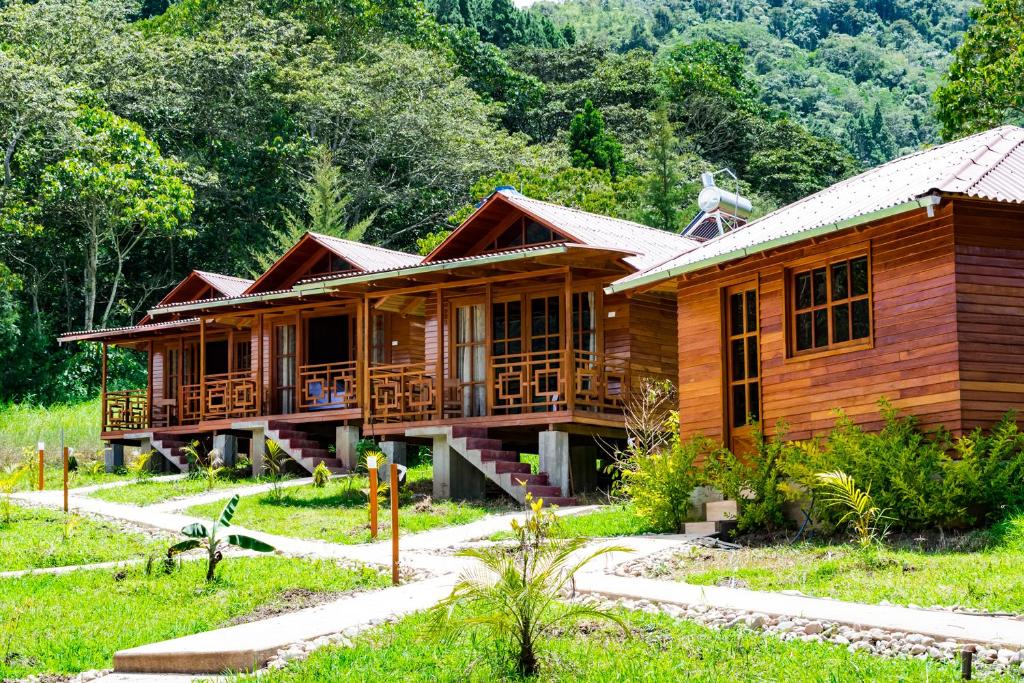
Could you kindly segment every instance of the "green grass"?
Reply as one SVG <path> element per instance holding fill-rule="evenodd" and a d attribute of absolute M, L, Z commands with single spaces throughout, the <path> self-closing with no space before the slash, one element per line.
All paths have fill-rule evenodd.
<path fill-rule="evenodd" d="M 161 553 L 167 544 L 154 541 L 141 534 L 128 534 L 112 524 L 74 515 L 67 519 L 63 512 L 12 506 L 10 522 L 4 523 L 0 510 L 0 571 L 63 566 L 139 558 Z"/>
<path fill-rule="evenodd" d="M 388 579 L 373 569 L 349 570 L 329 562 L 269 557 L 250 558 L 228 557 L 218 568 L 218 579 L 209 585 L 204 581 L 205 562 L 184 562 L 181 568 L 169 575 L 156 570 L 150 576 L 139 566 L 118 574 L 112 571 L 81 571 L 58 576 L 34 576 L 0 581 L 0 680 L 23 677 L 32 673 L 66 674 L 96 668 L 110 668 L 113 653 L 117 650 L 214 629 L 265 604 L 279 602 L 283 591 L 302 589 L 309 591 L 338 593 L 358 588 L 386 586 Z"/>
<path fill-rule="evenodd" d="M 539 681 L 585 682 L 636 681 L 692 681 L 733 683 L 740 681 L 832 682 L 893 681 L 958 681 L 959 668 L 951 664 L 911 659 L 885 659 L 826 643 L 784 642 L 772 636 L 741 629 L 712 630 L 690 622 L 676 621 L 662 615 L 624 614 L 632 634 L 628 639 L 619 629 L 600 622 L 583 623 L 584 629 L 572 629 L 543 644 Z M 309 659 L 249 680 L 264 683 L 318 683 L 322 681 L 518 681 L 496 653 L 496 645 L 486 638 L 464 637 L 452 643 L 431 638 L 431 621 L 422 613 L 358 637 L 351 648 L 329 647 L 314 652 Z M 1013 680 L 993 677 L 986 680 Z"/>
<path fill-rule="evenodd" d="M 89 495 L 110 502 L 144 506 L 182 497 L 198 495 L 214 490 L 239 487 L 261 483 L 264 479 L 251 477 L 234 478 L 220 477 L 214 481 L 212 489 L 208 489 L 208 483 L 202 479 L 184 479 L 172 481 L 156 481 L 149 479 L 124 486 L 94 491 Z"/>
<path fill-rule="evenodd" d="M 96 457 L 99 452 L 101 458 L 103 445 L 100 439 L 100 402 L 98 398 L 90 401 L 76 404 L 43 407 L 24 404 L 0 404 L 0 467 L 19 461 L 26 455 L 35 455 L 38 441 L 46 442 L 48 461 L 56 464 L 60 463 L 60 436 L 63 427 L 65 443 L 76 450 L 79 459 Z"/>
<path fill-rule="evenodd" d="M 239 503 L 233 522 L 237 526 L 272 533 L 344 544 L 364 543 L 370 541 L 367 499 L 362 490 L 369 485 L 365 477 L 334 479 L 323 489 L 309 485 L 284 489 L 280 500 L 276 500 L 269 493 L 244 496 Z M 480 519 L 495 508 L 480 504 L 439 501 L 428 505 L 403 505 L 400 509 L 400 529 L 408 534 L 445 526 L 464 524 Z M 413 490 L 424 489 L 429 483 L 430 465 L 422 465 L 409 469 L 409 484 Z M 225 500 L 188 508 L 186 513 L 211 519 L 219 513 Z M 379 538 L 390 538 L 390 511 L 385 503 L 379 509 Z"/>
<path fill-rule="evenodd" d="M 568 538 L 575 537 L 587 537 L 594 538 L 639 535 L 656 531 L 645 519 L 638 515 L 631 504 L 610 506 L 591 512 L 561 516 L 555 532 L 556 536 Z M 507 540 L 513 538 L 511 531 L 503 531 L 490 535 L 489 540 Z"/>
<path fill-rule="evenodd" d="M 804 544 L 726 551 L 697 548 L 673 558 L 663 568 L 663 573 L 690 583 L 712 585 L 736 578 L 755 590 L 798 590 L 811 595 L 863 602 L 950 606 L 956 604 L 988 611 L 1024 613 L 1024 514 L 995 527 L 981 538 L 976 536 L 973 543 L 984 547 L 973 551 L 942 550 L 931 551 L 905 547 L 886 547 L 866 553 L 853 545 Z"/>

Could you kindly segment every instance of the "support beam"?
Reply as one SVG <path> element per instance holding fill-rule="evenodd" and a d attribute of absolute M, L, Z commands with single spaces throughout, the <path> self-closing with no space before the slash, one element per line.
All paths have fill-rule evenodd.
<path fill-rule="evenodd" d="M 404 466 L 407 465 L 407 444 L 403 441 L 382 441 L 379 445 L 381 452 L 387 456 L 389 463 L 396 463 Z"/>
<path fill-rule="evenodd" d="M 124 445 L 120 444 L 109 444 L 104 450 L 104 458 L 105 472 L 109 473 L 113 473 L 123 468 L 125 464 L 124 455 Z"/>
<path fill-rule="evenodd" d="M 101 431 L 105 431 L 107 424 L 107 385 L 108 363 L 108 345 L 105 341 L 102 345 L 101 376 Z M 121 466 L 123 466 L 123 445 L 121 448 Z"/>
<path fill-rule="evenodd" d="M 438 499 L 479 499 L 484 496 L 486 481 L 485 475 L 468 462 L 450 447 L 446 436 L 435 436 L 433 440 L 433 498 Z"/>
<path fill-rule="evenodd" d="M 539 433 L 539 471 L 548 473 L 550 485 L 560 487 L 562 497 L 569 497 L 571 492 L 569 434 L 561 431 L 548 430 Z"/>
<path fill-rule="evenodd" d="M 354 471 L 358 463 L 357 445 L 360 438 L 360 432 L 358 427 L 354 426 L 341 425 L 336 427 L 336 437 L 335 441 L 336 449 L 335 457 L 350 471 Z"/>
<path fill-rule="evenodd" d="M 265 430 L 260 427 L 251 429 L 251 438 L 250 455 L 252 475 L 255 477 L 260 476 L 263 472 L 265 453 Z"/>
<path fill-rule="evenodd" d="M 236 436 L 231 434 L 215 434 L 213 438 L 213 447 L 221 453 L 222 462 L 225 467 L 233 467 L 236 461 L 238 444 Z"/>

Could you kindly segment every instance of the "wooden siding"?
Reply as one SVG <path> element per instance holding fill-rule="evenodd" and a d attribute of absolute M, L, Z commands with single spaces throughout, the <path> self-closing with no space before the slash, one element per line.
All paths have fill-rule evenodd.
<path fill-rule="evenodd" d="M 956 229 L 955 246 L 957 290 L 957 316 L 963 419 L 963 429 L 992 424 L 1009 409 L 1024 410 L 1024 336 L 1020 331 L 1024 325 L 1024 212 L 1019 206 L 982 202 L 958 202 L 954 207 Z"/>
<path fill-rule="evenodd" d="M 899 408 L 918 417 L 926 428 L 941 425 L 954 430 L 960 429 L 958 349 L 952 201 L 945 201 L 930 220 L 922 210 L 826 238 L 811 240 L 678 280 L 678 327 L 680 420 L 685 434 L 701 433 L 719 439 L 725 439 L 723 380 L 722 288 L 749 280 L 757 283 L 760 307 L 762 420 L 768 433 L 774 433 L 776 421 L 786 421 L 790 438 L 800 439 L 826 432 L 834 423 L 834 409 L 841 408 L 856 422 L 873 429 L 879 426 L 877 400 L 884 395 Z M 871 261 L 873 339 L 865 346 L 791 358 L 787 354 L 785 275 L 789 267 L 846 253 L 853 255 L 869 252 Z"/>

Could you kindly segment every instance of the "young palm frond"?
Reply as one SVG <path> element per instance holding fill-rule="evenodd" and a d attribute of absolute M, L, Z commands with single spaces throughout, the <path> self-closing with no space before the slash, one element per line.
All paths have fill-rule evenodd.
<path fill-rule="evenodd" d="M 180 531 L 187 539 L 171 546 L 167 552 L 168 562 L 177 554 L 201 547 L 207 551 L 208 561 L 206 580 L 211 582 L 215 576 L 216 567 L 223 558 L 222 549 L 231 545 L 258 552 L 274 552 L 273 546 L 252 537 L 241 534 L 231 534 L 224 532 L 226 528 L 230 527 L 240 496 L 236 493 L 224 507 L 218 519 L 211 526 L 196 522 L 185 527 Z"/>
<path fill-rule="evenodd" d="M 280 483 L 285 471 L 286 464 L 290 456 L 278 442 L 272 439 L 267 439 L 264 457 L 263 468 L 270 479 L 272 487 L 271 491 L 271 495 L 274 500 L 279 500 L 281 497 Z"/>
<path fill-rule="evenodd" d="M 882 510 L 873 504 L 869 489 L 864 491 L 858 488 L 854 479 L 843 471 L 819 473 L 817 477 L 828 494 L 824 502 L 828 505 L 839 507 L 847 510 L 838 523 L 848 523 L 852 526 L 860 544 L 864 546 L 870 545 L 877 537 L 877 524 L 882 516 Z"/>
<path fill-rule="evenodd" d="M 575 575 L 582 567 L 599 556 L 629 549 L 619 546 L 608 546 L 585 552 L 586 538 L 565 539 L 535 538 L 527 531 L 530 527 L 545 529 L 548 525 L 532 523 L 545 515 L 540 509 L 541 500 L 531 507 L 531 519 L 524 527 L 514 523 L 513 530 L 518 534 L 518 544 L 512 548 L 500 546 L 462 551 L 459 555 L 476 559 L 478 564 L 464 571 L 449 596 L 435 607 L 433 613 L 437 632 L 450 637 L 458 636 L 467 628 L 482 628 L 489 631 L 493 637 L 510 645 L 517 654 L 516 668 L 523 675 L 533 675 L 538 671 L 537 647 L 554 629 L 589 617 L 610 620 L 628 633 L 622 620 L 613 613 L 588 605 L 572 601 Z"/>

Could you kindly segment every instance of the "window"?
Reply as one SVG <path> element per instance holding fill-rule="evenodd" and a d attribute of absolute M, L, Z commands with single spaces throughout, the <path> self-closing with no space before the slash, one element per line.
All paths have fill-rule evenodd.
<path fill-rule="evenodd" d="M 871 308 L 869 264 L 866 254 L 857 257 L 831 261 L 810 269 L 796 270 L 790 272 L 792 354 L 820 351 L 869 340 L 871 335 Z"/>
<path fill-rule="evenodd" d="M 517 248 L 527 245 L 534 245 L 561 242 L 565 240 L 545 226 L 531 219 L 523 217 L 518 219 L 487 247 L 485 251 L 496 251 Z"/>

